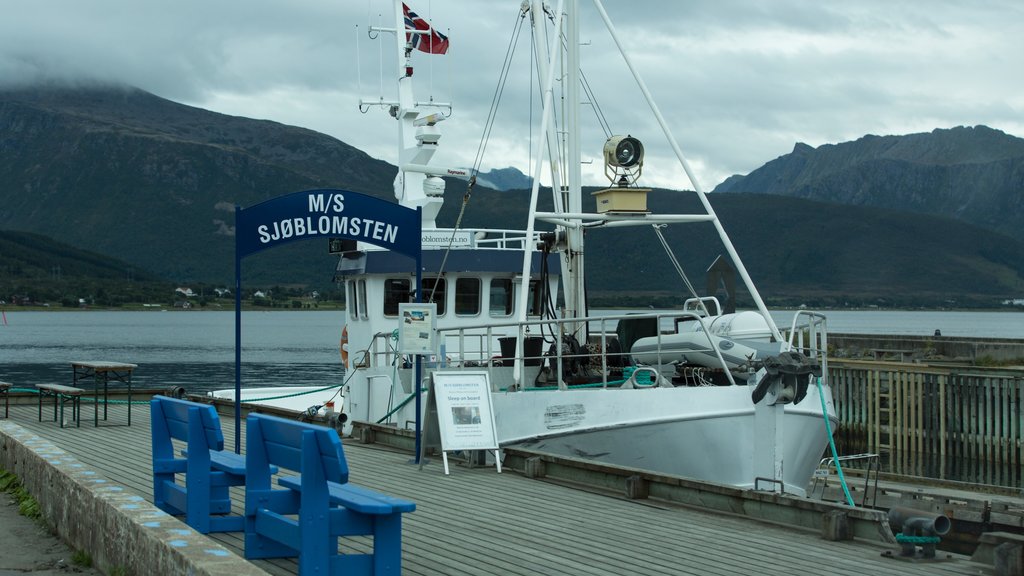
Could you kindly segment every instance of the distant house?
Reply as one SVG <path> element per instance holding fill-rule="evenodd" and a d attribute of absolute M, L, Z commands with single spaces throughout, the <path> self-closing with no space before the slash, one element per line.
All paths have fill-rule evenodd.
<path fill-rule="evenodd" d="M 180 294 L 186 297 L 194 297 L 195 295 L 191 288 L 179 287 L 175 291 L 176 294 Z"/>
<path fill-rule="evenodd" d="M 1024 299 L 1014 299 L 1010 300 L 1004 300 L 1002 305 L 1024 306 Z"/>
<path fill-rule="evenodd" d="M 232 294 L 230 289 L 224 288 L 215 288 L 214 291 L 217 295 L 219 297 L 224 297 L 229 296 Z"/>
<path fill-rule="evenodd" d="M 262 290 L 258 290 L 254 293 L 253 297 L 256 298 L 266 298 L 267 296 Z"/>

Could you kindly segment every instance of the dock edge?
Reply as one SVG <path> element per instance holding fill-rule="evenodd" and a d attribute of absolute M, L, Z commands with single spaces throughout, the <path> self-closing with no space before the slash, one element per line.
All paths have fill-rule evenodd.
<path fill-rule="evenodd" d="M 48 523 L 69 546 L 89 553 L 95 566 L 104 572 L 121 571 L 126 574 L 145 574 L 211 576 L 229 574 L 236 576 L 255 576 L 269 574 L 211 539 L 196 532 L 179 520 L 157 508 L 141 496 L 85 465 L 51 442 L 9 421 L 0 421 L 0 467 L 18 476 L 23 487 L 38 501 L 41 513 Z"/>

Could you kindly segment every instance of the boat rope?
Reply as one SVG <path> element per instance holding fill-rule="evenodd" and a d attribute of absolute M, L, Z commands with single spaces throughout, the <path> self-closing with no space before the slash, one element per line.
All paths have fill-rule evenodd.
<path fill-rule="evenodd" d="M 601 108 L 594 92 L 582 68 L 579 68 L 580 85 L 587 97 L 589 103 L 595 114 L 595 118 L 604 132 L 606 138 L 610 138 L 613 134 L 609 123 Z M 560 35 L 562 49 L 567 51 L 567 42 L 564 35 Z M 554 14 L 547 12 L 548 19 L 553 25 L 554 21 Z"/>
<path fill-rule="evenodd" d="M 381 424 L 383 423 L 407 404 L 416 397 L 416 393 L 414 391 L 400 403 L 396 406 L 390 411 L 382 417 L 376 421 L 376 424 Z M 427 388 L 421 388 L 419 392 L 427 392 Z"/>
<path fill-rule="evenodd" d="M 341 389 L 348 382 L 348 378 L 343 384 L 325 386 L 325 387 L 313 390 L 283 395 L 248 399 L 247 399 L 242 402 L 257 402 L 282 399 L 295 397 L 322 392 L 335 388 Z M 355 371 L 353 371 L 354 376 Z"/>
<path fill-rule="evenodd" d="M 462 203 L 440 265 L 437 272 L 438 277 L 442 276 L 457 233 L 461 228 L 464 215 L 472 194 L 495 122 L 497 112 L 508 78 L 509 72 L 514 54 L 514 47 L 517 43 L 525 16 L 525 12 L 519 9 L 506 52 L 505 58 L 493 96 L 488 116 L 485 122 L 484 129 L 473 164 L 470 170 L 470 178 L 463 196 Z M 426 302 L 433 302 L 440 282 L 435 281 L 428 298 Z"/>
<path fill-rule="evenodd" d="M 849 506 L 855 507 L 854 501 L 849 491 L 848 486 L 843 473 L 833 436 L 829 419 L 821 382 L 822 378 L 818 377 L 816 380 L 825 425 L 831 451 L 839 479 Z"/>
<path fill-rule="evenodd" d="M 308 391 L 269 397 L 246 399 L 245 402 L 257 402 L 282 399 L 323 392 L 335 388 L 342 389 L 355 374 L 355 370 L 342 384 L 325 386 L 325 387 Z M 108 404 L 125 405 L 129 404 L 136 405 L 150 404 L 150 400 L 113 400 L 109 399 L 104 402 Z M 11 392 L 33 393 L 38 395 L 39 391 L 36 389 L 20 388 L 11 388 Z M 101 401 L 95 397 L 88 396 L 81 396 L 80 400 L 87 403 L 96 403 Z"/>
<path fill-rule="evenodd" d="M 937 544 L 941 542 L 941 538 L 937 536 L 921 536 L 905 535 L 902 533 L 895 534 L 896 543 L 907 544 L 925 545 L 930 544 Z"/>
<path fill-rule="evenodd" d="M 710 314 L 704 304 L 703 299 L 700 298 L 675 255 L 660 229 L 666 226 L 665 224 L 656 224 L 652 226 L 658 238 L 665 250 L 669 259 L 689 291 L 691 296 L 696 300 L 706 316 Z"/>

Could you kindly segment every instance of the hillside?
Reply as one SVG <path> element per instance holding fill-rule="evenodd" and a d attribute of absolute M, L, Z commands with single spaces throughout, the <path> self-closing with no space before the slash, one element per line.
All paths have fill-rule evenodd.
<path fill-rule="evenodd" d="M 31 90 L 0 92 L 0 205 L 0 229 L 30 231 L 99 253 L 110 254 L 180 282 L 208 281 L 227 282 L 233 278 L 233 206 L 250 205 L 287 192 L 320 187 L 337 187 L 371 194 L 391 189 L 380 185 L 393 179 L 393 168 L 335 139 L 311 131 L 270 122 L 231 117 L 177 104 L 133 88 L 77 90 Z M 304 270 L 299 282 L 330 281 L 332 261 L 324 245 L 320 253 L 288 247 L 247 261 L 246 277 L 253 281 L 275 281 L 273 270 L 301 263 Z"/>
<path fill-rule="evenodd" d="M 135 267 L 175 283 L 231 284 L 233 277 L 233 206 L 248 206 L 269 198 L 304 189 L 333 187 L 390 198 L 395 168 L 327 135 L 271 122 L 227 116 L 177 104 L 132 88 L 81 90 L 32 90 L 0 93 L 0 230 L 29 232 L 123 261 L 114 268 Z M 1024 294 L 1024 253 L 1020 241 L 947 218 L 767 194 L 713 194 L 712 200 L 762 294 L 780 302 L 904 302 L 933 305 L 951 300 L 983 303 Z M 650 229 L 615 229 L 588 232 L 588 285 L 593 295 L 619 302 L 628 295 L 641 305 L 679 290 L 680 283 Z M 248 286 L 278 285 L 330 289 L 336 258 L 316 242 L 300 242 L 247 259 L 242 273 Z M 526 192 L 475 187 L 463 224 L 507 229 L 526 226 Z M 709 226 L 670 227 L 666 232 L 693 283 L 702 287 L 705 269 L 722 250 L 713 244 Z M 649 202 L 653 211 L 671 214 L 695 198 L 684 192 L 656 191 Z M 449 181 L 449 200 L 437 220 L 442 227 L 454 224 L 466 183 Z M 44 272 L 56 265 L 48 254 L 31 253 L 18 257 L 36 262 Z M 639 265 L 642 273 L 622 281 L 622 262 Z M 1013 150 L 1004 151 L 1003 161 L 1014 162 Z M 992 159 L 989 151 L 977 159 Z"/>
<path fill-rule="evenodd" d="M 855 141 L 813 148 L 805 144 L 797 144 L 791 153 L 771 161 L 746 176 L 733 176 L 715 188 L 715 192 L 742 192 L 791 196 L 850 205 L 879 207 L 951 217 L 1024 240 L 1024 140 L 984 126 L 975 126 L 900 136 L 866 136 Z"/>
<path fill-rule="evenodd" d="M 56 302 L 76 306 L 81 298 L 92 304 L 113 305 L 129 302 L 165 302 L 173 299 L 173 289 L 169 281 L 145 270 L 116 259 L 73 247 L 36 234 L 0 231 L 0 300 L 12 303 L 23 301 Z"/>
<path fill-rule="evenodd" d="M 775 304 L 796 305 L 807 302 L 833 306 L 898 305 L 902 306 L 985 305 L 1006 295 L 1024 293 L 1024 243 L 953 219 L 865 207 L 853 207 L 789 197 L 748 194 L 712 194 L 710 200 L 762 296 Z M 633 302 L 645 306 L 653 297 L 662 305 L 682 303 L 683 284 L 671 266 L 659 241 L 649 228 L 591 229 L 586 236 L 588 286 L 592 296 L 606 297 L 614 289 L 640 295 Z M 702 291 L 706 269 L 723 250 L 710 224 L 667 227 L 663 232 L 690 280 Z M 525 223 L 527 192 L 480 191 L 467 209 L 467 217 L 482 225 L 497 226 Z M 687 192 L 656 190 L 649 195 L 648 207 L 659 214 L 697 210 L 697 197 Z M 593 198 L 585 193 L 584 210 L 594 211 Z M 454 205 L 442 212 L 442 218 L 454 215 Z M 663 298 L 666 293 L 676 294 L 675 298 Z"/>

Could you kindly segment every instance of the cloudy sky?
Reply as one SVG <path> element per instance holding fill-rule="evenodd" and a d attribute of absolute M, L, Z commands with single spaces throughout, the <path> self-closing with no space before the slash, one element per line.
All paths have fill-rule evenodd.
<path fill-rule="evenodd" d="M 797 141 L 815 146 L 852 140 L 867 134 L 902 134 L 981 123 L 1024 138 L 1024 4 L 1018 0 L 858 0 L 854 2 L 799 0 L 605 0 L 606 8 L 703 187 L 710 190 L 728 175 L 748 172 L 789 151 Z M 382 75 L 380 61 L 392 59 L 394 40 L 369 40 L 366 26 L 391 10 L 389 0 L 0 0 L 0 86 L 50 81 L 126 83 L 176 101 L 232 115 L 274 120 L 330 134 L 379 158 L 394 162 L 395 123 L 381 110 L 358 111 L 358 98 L 393 97 L 390 62 Z M 448 55 L 415 57 L 418 98 L 454 103 L 438 158 L 447 165 L 472 166 L 507 47 L 518 16 L 519 1 L 407 0 L 410 6 L 451 37 Z M 581 0 L 583 70 L 613 131 L 638 136 L 648 148 L 643 185 L 690 188 L 589 1 Z M 523 31 L 482 169 L 512 165 L 527 171 L 539 138 L 529 124 L 538 122 L 541 108 L 529 104 L 538 84 L 530 81 L 529 35 Z M 598 161 L 585 167 L 588 183 L 602 184 L 599 154 L 605 137 L 598 129 L 585 128 L 584 155 Z"/>

